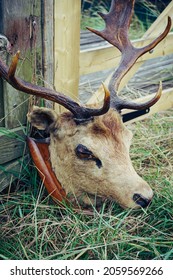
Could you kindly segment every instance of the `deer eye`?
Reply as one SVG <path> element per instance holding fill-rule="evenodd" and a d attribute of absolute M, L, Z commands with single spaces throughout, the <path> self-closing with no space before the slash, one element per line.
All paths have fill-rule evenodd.
<path fill-rule="evenodd" d="M 95 157 L 93 153 L 85 146 L 81 144 L 80 144 L 76 147 L 75 152 L 76 154 L 79 159 L 86 160 L 91 160 L 95 161 L 97 166 L 99 167 L 97 168 L 101 168 L 102 164 L 102 163 L 99 159 Z"/>
<path fill-rule="evenodd" d="M 90 150 L 89 151 L 87 147 L 81 144 L 79 144 L 76 148 L 75 150 L 76 154 L 78 157 L 78 158 L 83 159 L 92 159 L 94 157 L 92 152 Z"/>

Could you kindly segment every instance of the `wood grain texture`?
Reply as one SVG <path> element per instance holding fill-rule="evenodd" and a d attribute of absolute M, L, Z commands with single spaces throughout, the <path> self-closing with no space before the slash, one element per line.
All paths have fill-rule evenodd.
<path fill-rule="evenodd" d="M 3 94 L 3 84 L 1 78 L 0 80 L 0 126 L 4 126 L 4 118 L 3 120 L 4 114 L 4 109 Z"/>
<path fill-rule="evenodd" d="M 140 116 L 140 117 L 134 119 L 127 122 L 125 123 L 130 123 L 142 120 L 154 114 L 159 112 L 169 110 L 167 109 L 173 108 L 173 88 L 171 88 L 163 91 L 161 97 L 158 102 L 153 105 L 150 109 L 150 111 L 148 114 Z M 153 98 L 155 94 L 151 94 L 151 95 L 140 98 L 134 101 L 141 103 L 145 102 Z M 123 114 L 131 112 L 133 110 L 129 110 L 125 109 L 127 110 L 123 110 Z"/>
<path fill-rule="evenodd" d="M 107 45 L 103 47 L 99 47 L 95 49 L 88 49 L 80 52 L 80 75 L 85 75 L 94 72 L 96 72 L 115 67 L 115 65 L 118 65 L 120 61 L 121 57 L 120 52 L 114 47 L 110 45 Z M 155 58 L 161 56 L 171 54 L 173 51 L 172 45 L 173 39 L 173 33 L 171 33 L 157 46 L 156 46 L 152 53 L 147 53 L 141 57 L 140 57 L 136 63 L 138 65 L 144 62 L 149 59 Z M 132 43 L 135 47 L 139 48 L 143 47 L 148 44 L 154 39 L 152 38 L 148 39 L 141 39 L 132 41 Z"/>
<path fill-rule="evenodd" d="M 25 136 L 23 130 L 20 128 L 14 128 L 16 129 L 8 130 L 10 131 L 4 130 L 4 132 L 0 132 L 0 165 L 4 164 L 22 156 L 25 154 L 26 150 Z"/>
<path fill-rule="evenodd" d="M 2 0 L 0 3 L 2 6 L 2 18 L 0 19 L 3 23 L 3 32 L 13 46 L 12 51 L 14 53 L 19 50 L 21 51 L 21 57 L 19 65 L 17 69 L 17 75 L 26 80 L 31 82 L 36 82 L 36 72 L 40 75 L 41 69 L 41 36 L 40 27 L 41 15 L 40 0 L 31 0 L 27 1 L 19 0 L 15 0 L 12 2 L 9 0 Z M 28 97 L 27 95 L 14 89 L 8 84 L 5 81 L 3 84 L 3 97 L 5 121 L 5 127 L 9 128 L 13 128 L 21 125 L 26 123 L 26 116 L 28 105 L 27 101 Z M 9 55 L 8 62 L 9 64 L 11 59 Z"/>
<path fill-rule="evenodd" d="M 21 159 L 15 160 L 9 163 L 4 165 L 5 166 L 0 166 L 0 192 L 2 192 L 5 188 L 9 187 L 9 189 L 11 184 L 15 179 L 19 179 L 22 171 L 22 165 L 25 161 L 25 165 L 29 160 L 28 156 L 26 156 Z"/>
<path fill-rule="evenodd" d="M 56 90 L 64 93 L 76 100 L 78 99 L 79 69 L 79 60 L 80 38 L 80 18 L 81 0 L 75 0 L 71 1 L 67 0 L 59 0 L 54 2 L 54 52 L 55 70 L 54 83 Z M 59 112 L 59 105 L 55 106 L 55 111 Z"/>
<path fill-rule="evenodd" d="M 54 25 L 54 0 L 45 0 L 41 2 L 42 4 L 42 23 L 43 21 L 42 28 L 42 52 L 43 64 L 43 68 L 44 86 L 48 88 L 53 88 L 54 76 Z M 52 107 L 52 102 L 45 100 L 45 103 L 46 107 Z"/>

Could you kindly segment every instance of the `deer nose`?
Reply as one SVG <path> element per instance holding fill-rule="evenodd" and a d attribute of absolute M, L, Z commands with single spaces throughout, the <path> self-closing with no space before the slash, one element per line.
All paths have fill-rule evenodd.
<path fill-rule="evenodd" d="M 147 207 L 151 202 L 151 199 L 148 199 L 144 197 L 140 194 L 134 194 L 133 197 L 133 199 L 136 203 L 137 204 L 141 206 L 143 208 Z"/>

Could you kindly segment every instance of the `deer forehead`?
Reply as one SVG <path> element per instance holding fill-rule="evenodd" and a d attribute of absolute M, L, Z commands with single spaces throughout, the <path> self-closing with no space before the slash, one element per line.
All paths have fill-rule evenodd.
<path fill-rule="evenodd" d="M 51 136 L 54 141 L 60 142 L 64 145 L 68 146 L 69 145 L 72 147 L 80 143 L 85 145 L 92 149 L 99 150 L 103 144 L 107 146 L 102 147 L 102 150 L 118 149 L 122 149 L 125 146 L 129 147 L 131 142 L 132 134 L 124 125 L 120 116 L 119 113 L 112 109 L 110 109 L 108 113 L 102 116 L 95 117 L 93 121 L 80 125 L 76 125 L 72 117 L 70 118 L 68 113 L 63 114 L 57 120 L 54 131 Z"/>

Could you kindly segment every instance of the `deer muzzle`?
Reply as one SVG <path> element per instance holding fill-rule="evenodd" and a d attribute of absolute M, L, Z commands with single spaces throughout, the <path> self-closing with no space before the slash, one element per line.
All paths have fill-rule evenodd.
<path fill-rule="evenodd" d="M 152 198 L 149 199 L 140 194 L 135 193 L 133 196 L 133 199 L 135 203 L 143 208 L 145 208 L 150 205 L 150 204 L 152 200 Z"/>

